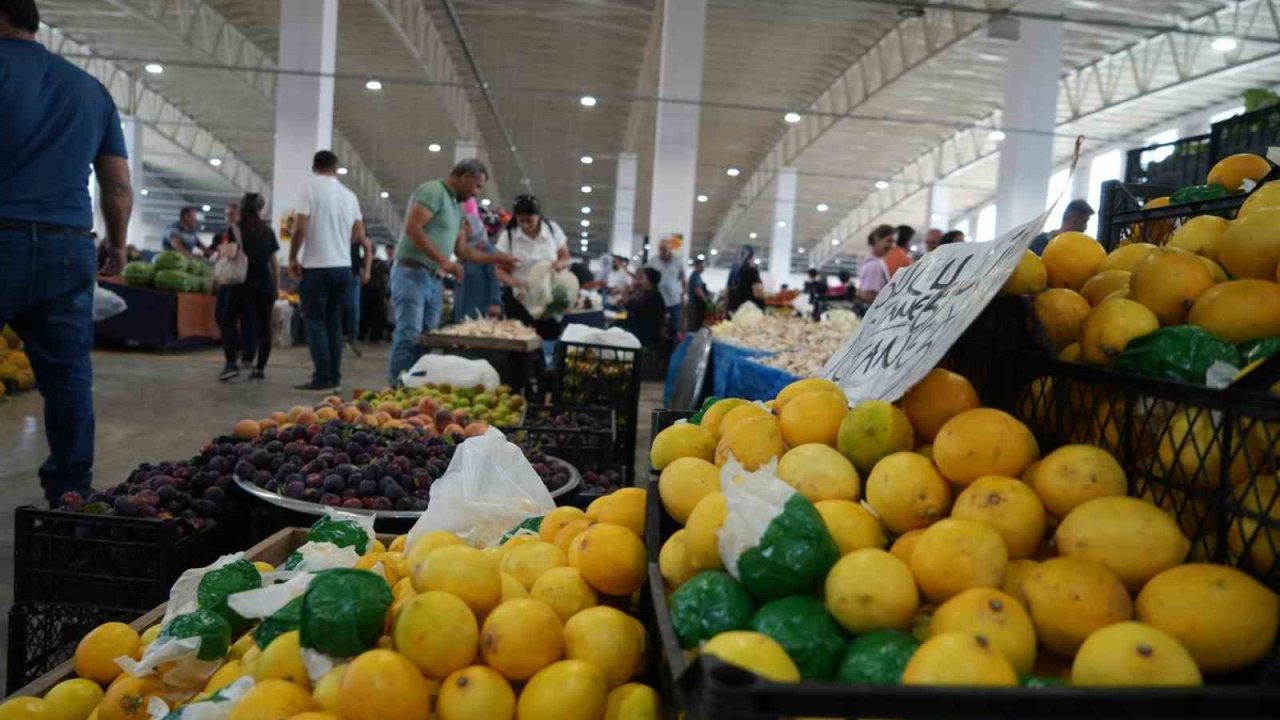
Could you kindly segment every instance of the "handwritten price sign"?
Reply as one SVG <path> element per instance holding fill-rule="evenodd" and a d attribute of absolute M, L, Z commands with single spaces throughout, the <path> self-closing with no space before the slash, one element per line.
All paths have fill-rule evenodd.
<path fill-rule="evenodd" d="M 991 242 L 944 245 L 926 255 L 918 262 L 897 272 L 868 310 L 854 336 L 827 362 L 822 375 L 840 384 L 852 402 L 870 399 L 895 401 L 933 369 L 1004 284 L 1049 215 L 1048 211 Z"/>

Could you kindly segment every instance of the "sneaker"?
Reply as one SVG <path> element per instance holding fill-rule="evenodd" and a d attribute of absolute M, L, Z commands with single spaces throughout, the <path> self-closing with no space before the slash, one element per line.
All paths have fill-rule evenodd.
<path fill-rule="evenodd" d="M 250 372 L 249 379 L 252 380 L 265 380 L 265 375 L 263 369 L 255 369 Z"/>
<path fill-rule="evenodd" d="M 235 364 L 226 364 L 222 371 L 218 376 L 218 380 L 222 382 L 226 382 L 239 376 L 240 370 Z"/>
<path fill-rule="evenodd" d="M 336 395 L 340 395 L 342 392 L 342 387 L 339 385 L 335 385 L 331 388 L 332 390 L 332 394 Z"/>
<path fill-rule="evenodd" d="M 294 386 L 294 390 L 309 391 L 318 391 L 329 392 L 332 388 L 330 384 L 317 383 L 313 381 L 310 381 L 306 383 Z"/>

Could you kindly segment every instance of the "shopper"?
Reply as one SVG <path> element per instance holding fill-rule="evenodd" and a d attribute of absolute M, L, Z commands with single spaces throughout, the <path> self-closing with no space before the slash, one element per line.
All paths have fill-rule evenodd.
<path fill-rule="evenodd" d="M 4 0 L 0 2 L 0 326 L 8 323 L 24 342 L 44 404 L 44 430 L 50 453 L 38 472 L 47 501 L 54 506 L 65 492 L 75 491 L 87 496 L 91 489 L 95 429 L 92 390 L 93 302 L 97 261 L 92 232 L 93 214 L 88 185 L 89 167 L 94 167 L 105 226 L 109 266 L 124 267 L 127 230 L 133 200 L 125 144 L 117 111 L 109 93 L 97 80 L 36 42 L 40 18 L 33 0 Z"/>
<path fill-rule="evenodd" d="M 765 293 L 762 281 L 754 260 L 754 247 L 750 245 L 744 245 L 741 250 L 738 264 L 731 270 L 728 280 L 728 298 L 727 309 L 730 314 L 736 313 L 741 306 L 748 302 L 754 303 L 759 309 L 764 310 Z"/>
<path fill-rule="evenodd" d="M 454 303 L 453 322 L 459 322 L 468 319 L 500 316 L 503 308 L 502 287 L 492 264 L 467 261 L 463 263 L 463 277 L 454 291 Z M 473 249 L 483 253 L 491 253 L 495 251 L 490 241 L 474 197 L 463 203 L 463 213 L 466 223 L 462 229 L 469 234 L 468 243 Z"/>
<path fill-rule="evenodd" d="M 370 243 L 370 252 L 366 252 L 364 244 L 353 242 L 351 249 L 351 262 L 352 278 L 343 318 L 343 328 L 351 351 L 357 358 L 362 356 L 358 343 L 361 309 L 362 286 L 367 285 L 370 278 L 373 251 Z"/>
<path fill-rule="evenodd" d="M 200 240 L 198 234 L 198 221 L 195 207 L 183 207 L 180 211 L 178 220 L 166 227 L 163 233 L 162 246 L 164 250 L 176 251 L 189 259 L 194 258 L 197 251 L 204 257 L 209 257 L 211 248 L 204 245 Z"/>
<path fill-rule="evenodd" d="M 239 327 L 234 329 L 238 334 L 238 341 L 242 351 L 241 365 L 246 368 L 251 367 L 256 354 L 256 334 L 254 324 L 254 313 L 241 313 Z M 224 230 L 215 237 L 211 245 L 211 257 L 217 257 L 227 242 L 235 242 L 233 229 L 239 222 L 239 203 L 227 203 L 224 209 L 226 224 Z M 221 329 L 223 316 L 227 306 L 231 288 L 227 286 L 216 287 L 215 311 L 215 319 Z"/>
<path fill-rule="evenodd" d="M 227 286 L 227 303 L 220 321 L 220 327 L 225 363 L 218 379 L 225 382 L 237 377 L 240 371 L 236 363 L 237 354 L 242 352 L 241 343 L 249 341 L 241 324 L 241 333 L 236 332 L 241 317 L 248 315 L 254 316 L 256 363 L 250 374 L 250 380 L 262 380 L 271 350 L 271 315 L 278 292 L 279 269 L 277 255 L 280 248 L 276 235 L 261 216 L 267 204 L 259 193 L 247 193 L 243 197 L 238 214 L 238 220 L 231 230 L 231 241 L 221 244 L 219 253 L 244 253 L 248 261 L 246 278 L 243 283 Z"/>
<path fill-rule="evenodd" d="M 391 384 L 396 385 L 402 372 L 410 368 L 420 355 L 421 333 L 438 328 L 443 306 L 443 286 L 436 273 L 443 272 L 461 278 L 463 269 L 449 258 L 452 251 L 462 261 L 491 263 L 508 272 L 516 266 L 515 258 L 505 253 L 484 253 L 470 248 L 462 231 L 460 203 L 478 195 L 488 180 L 488 170 L 480 160 L 468 159 L 456 164 L 448 177 L 423 183 L 414 192 L 407 209 L 404 230 L 396 246 L 391 278 L 391 292 L 395 316 L 395 326 L 388 373 Z"/>
<path fill-rule="evenodd" d="M 1042 232 L 1035 237 L 1028 248 L 1037 255 L 1042 255 L 1045 248 L 1050 240 L 1057 235 L 1066 232 L 1084 232 L 1087 228 L 1090 220 L 1096 212 L 1087 201 L 1082 199 L 1076 199 L 1069 202 L 1063 213 L 1061 225 L 1058 229 L 1052 232 Z"/>
<path fill-rule="evenodd" d="M 837 274 L 838 285 L 828 288 L 828 297 L 834 299 L 849 300 L 853 300 L 854 292 L 854 287 L 851 281 L 852 278 L 849 272 L 845 270 L 840 270 Z"/>
<path fill-rule="evenodd" d="M 931 252 L 936 249 L 944 232 L 937 228 L 930 228 L 926 233 L 924 240 L 924 252 Z"/>
<path fill-rule="evenodd" d="M 811 302 L 820 297 L 824 297 L 827 293 L 828 287 L 826 280 L 819 275 L 818 271 L 814 268 L 810 268 L 807 272 L 807 279 L 803 287 L 803 292 L 810 297 Z"/>
<path fill-rule="evenodd" d="M 914 229 L 906 225 L 901 225 L 894 229 L 895 235 L 894 246 L 890 248 L 884 259 L 891 278 L 899 270 L 912 264 L 913 260 L 909 252 L 910 242 L 915 233 Z"/>
<path fill-rule="evenodd" d="M 359 337 L 361 342 L 381 343 L 387 339 L 388 317 L 389 269 L 387 261 L 376 256 L 372 262 L 369 283 L 362 288 L 361 296 L 360 331 Z"/>
<path fill-rule="evenodd" d="M 624 305 L 628 315 L 619 325 L 636 336 L 644 347 L 655 347 L 663 340 L 663 327 L 667 314 L 664 299 L 659 290 L 662 278 L 660 272 L 651 267 L 644 267 L 636 275 L 635 281 L 629 296 Z"/>
<path fill-rule="evenodd" d="M 887 284 L 890 276 L 888 267 L 884 259 L 894 245 L 895 230 L 890 226 L 884 225 L 878 227 L 869 234 L 868 239 L 871 254 L 860 262 L 857 288 L 855 297 L 859 301 L 868 305 L 872 303 Z"/>
<path fill-rule="evenodd" d="M 558 271 L 570 266 L 571 259 L 567 246 L 567 238 L 559 225 L 543 216 L 540 202 L 535 196 L 526 194 L 515 197 L 513 205 L 513 218 L 498 236 L 495 245 L 497 252 L 509 254 L 519 262 L 518 267 L 511 273 L 499 270 L 497 274 L 503 285 L 503 304 L 505 315 L 532 327 L 545 339 L 553 339 L 559 335 L 559 322 L 550 318 L 536 318 L 524 304 L 527 295 L 530 273 L 538 262 L 550 262 L 553 270 Z"/>
<path fill-rule="evenodd" d="M 954 229 L 943 234 L 939 239 L 938 246 L 965 242 L 965 232 Z"/>
<path fill-rule="evenodd" d="M 333 392 L 341 391 L 341 363 L 343 347 L 342 320 L 352 280 L 351 265 L 351 249 L 353 242 L 362 245 L 366 254 L 371 252 L 357 198 L 337 180 L 338 157 L 330 150 L 321 150 L 313 156 L 313 175 L 301 186 L 294 203 L 294 224 L 290 248 L 289 273 L 300 280 L 299 291 L 307 338 L 314 369 L 311 380 L 294 388 L 299 390 Z"/>
<path fill-rule="evenodd" d="M 667 317 L 667 331 L 673 341 L 679 336 L 681 311 L 685 295 L 685 284 L 684 266 L 680 258 L 672 252 L 670 239 L 663 239 L 659 243 L 657 256 L 650 259 L 648 266 L 658 270 L 663 278 L 659 289 L 666 307 Z"/>
<path fill-rule="evenodd" d="M 704 323 L 707 306 L 711 299 L 702 275 L 705 269 L 704 259 L 699 258 L 694 260 L 694 270 L 689 277 L 687 284 L 688 292 L 688 303 L 687 332 L 694 333 L 701 329 Z"/>

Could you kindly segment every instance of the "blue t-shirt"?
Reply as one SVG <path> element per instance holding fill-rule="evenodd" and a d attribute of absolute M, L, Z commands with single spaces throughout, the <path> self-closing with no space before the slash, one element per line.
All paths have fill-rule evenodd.
<path fill-rule="evenodd" d="M 176 221 L 165 228 L 162 243 L 162 248 L 166 250 L 174 250 L 172 238 L 177 237 L 179 241 L 188 252 L 192 252 L 199 248 L 203 247 L 196 230 L 189 230 L 182 226 L 179 221 Z"/>
<path fill-rule="evenodd" d="M 96 79 L 34 41 L 0 38 L 0 144 L 0 219 L 32 221 L 88 229 L 93 227 L 93 215 L 88 186 L 90 168 L 96 156 L 128 157 L 117 109 L 109 93 Z"/>

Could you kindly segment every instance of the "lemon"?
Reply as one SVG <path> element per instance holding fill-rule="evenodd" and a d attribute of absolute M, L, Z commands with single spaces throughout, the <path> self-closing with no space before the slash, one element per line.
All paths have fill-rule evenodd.
<path fill-rule="evenodd" d="M 287 681 L 308 690 L 310 689 L 309 677 L 302 659 L 300 640 L 300 631 L 294 630 L 278 635 L 262 652 L 254 668 L 254 677 L 258 681 L 274 678 Z"/>
<path fill-rule="evenodd" d="M 1184 561 L 1192 545 L 1173 517 L 1148 502 L 1128 497 L 1102 497 L 1082 503 L 1064 518 L 1056 532 L 1056 544 L 1060 555 L 1095 560 L 1110 570 L 1132 591 L 1136 591 L 1157 574 Z"/>
<path fill-rule="evenodd" d="M 720 422 L 716 436 L 717 441 L 721 439 L 740 423 L 749 419 L 761 417 L 773 417 L 770 410 L 755 403 L 749 403 L 736 406 L 728 411 Z"/>
<path fill-rule="evenodd" d="M 676 459 L 683 457 L 696 457 L 709 461 L 714 457 L 716 444 L 715 436 L 700 426 L 684 422 L 679 422 L 663 430 L 653 439 L 650 452 L 650 461 L 654 468 L 661 470 Z"/>
<path fill-rule="evenodd" d="M 999 590 L 988 588 L 973 588 L 962 592 L 943 603 L 933 615 L 929 632 L 934 635 L 956 632 L 963 632 L 985 637 L 1005 657 L 1020 676 L 1031 674 L 1036 655 L 1036 642 L 1035 630 L 1030 617 L 1018 600 Z"/>
<path fill-rule="evenodd" d="M 456 596 L 446 592 L 430 591 L 410 598 L 397 615 L 391 633 L 394 649 L 414 663 L 426 677 L 439 680 L 472 663 L 477 653 L 479 630 L 475 617 L 469 607 Z"/>
<path fill-rule="evenodd" d="M 342 679 L 349 665 L 344 663 L 335 666 L 321 677 L 313 689 L 312 694 L 313 703 L 325 712 L 336 715 L 339 711 L 339 695 Z"/>
<path fill-rule="evenodd" d="M 434 695 L 438 692 L 439 684 L 423 677 L 415 665 L 405 657 L 388 649 L 374 649 L 357 656 L 350 664 L 343 675 L 339 691 L 339 714 L 343 720 L 396 720 L 402 718 L 428 718 Z"/>
<path fill-rule="evenodd" d="M 1037 638 L 1043 647 L 1064 656 L 1073 656 L 1085 639 L 1096 630 L 1129 619 L 1132 611 L 1132 604 L 1128 593 L 1115 575 L 1098 563 L 1080 558 L 1063 557 L 1051 559 L 1041 563 L 1029 573 L 1022 584 L 1022 596 L 1036 629 Z"/>
<path fill-rule="evenodd" d="M 729 457 L 734 457 L 746 470 L 755 470 L 785 453 L 786 447 L 778 420 L 768 414 L 755 417 L 751 417 L 735 424 L 725 432 L 715 449 L 714 460 L 717 465 L 722 466 L 726 463 Z"/>
<path fill-rule="evenodd" d="M 607 691 L 604 675 L 594 664 L 579 660 L 565 660 L 549 665 L 532 677 L 520 693 L 517 704 L 517 716 L 522 720 L 597 720 L 605 714 Z"/>
<path fill-rule="evenodd" d="M 1046 246 L 1041 256 L 1045 266 L 1048 286 L 1052 288 L 1067 288 L 1078 292 L 1086 281 L 1095 274 L 1106 257 L 1106 251 L 1095 239 L 1083 233 L 1070 231 L 1060 233 L 1052 238 Z"/>
<path fill-rule="evenodd" d="M 1229 220 L 1213 215 L 1203 215 L 1189 219 L 1175 231 L 1166 243 L 1166 247 L 1180 249 L 1209 259 L 1215 262 L 1219 260 L 1220 242 L 1231 224 Z"/>
<path fill-rule="evenodd" d="M 1001 587 L 1007 565 L 1008 554 L 1001 536 L 991 526 L 979 521 L 952 517 L 939 521 L 924 531 L 912 553 L 911 572 L 924 595 L 936 602 L 942 602 L 966 589 L 976 587 Z"/>
<path fill-rule="evenodd" d="M 140 651 L 145 651 L 148 646 L 152 644 L 159 635 L 163 628 L 161 624 L 157 623 L 143 631 L 140 636 Z"/>
<path fill-rule="evenodd" d="M 874 516 L 859 504 L 848 500 L 824 500 L 814 504 L 828 531 L 839 548 L 841 556 L 862 548 L 872 548 L 883 549 L 887 544 L 887 539 L 882 528 Z"/>
<path fill-rule="evenodd" d="M 1008 564 L 1001 588 L 1004 592 L 1021 603 L 1023 602 L 1022 591 L 1024 581 L 1035 568 L 1039 565 L 1039 561 L 1030 559 L 1012 559 Z"/>
<path fill-rule="evenodd" d="M 1090 306 L 1096 306 L 1115 293 L 1129 290 L 1132 272 L 1120 270 L 1111 270 L 1098 273 L 1085 282 L 1080 291 L 1080 295 L 1086 299 Z"/>
<path fill-rule="evenodd" d="M 590 662 L 602 671 L 609 688 L 617 687 L 634 677 L 641 669 L 643 649 L 641 642 L 642 635 L 635 632 L 632 619 L 617 609 L 602 606 L 585 609 L 572 616 L 564 625 L 564 654 L 566 658 Z"/>
<path fill-rule="evenodd" d="M 516 708 L 516 696 L 507 680 L 494 670 L 481 665 L 474 665 L 454 672 L 442 682 L 436 710 L 439 720 L 509 720 L 514 717 Z"/>
<path fill-rule="evenodd" d="M 935 368 L 908 390 L 901 400 L 901 406 L 918 436 L 931 443 L 946 422 L 959 413 L 979 407 L 981 402 L 972 384 L 962 375 L 940 368 Z"/>
<path fill-rule="evenodd" d="M 282 679 L 270 678 L 264 680 L 260 680 L 243 696 L 230 713 L 229 720 L 275 720 L 279 718 L 286 718 L 313 709 L 311 695 L 304 688 Z"/>
<path fill-rule="evenodd" d="M 902 684 L 910 685 L 1017 686 L 1018 678 L 1013 667 L 988 638 L 981 634 L 970 632 L 951 632 L 933 636 L 918 648 L 912 656 L 903 672 Z"/>
<path fill-rule="evenodd" d="M 913 529 L 897 537 L 889 549 L 889 552 L 909 566 L 912 553 L 924 531 L 923 529 Z"/>
<path fill-rule="evenodd" d="M 500 571 L 508 574 L 515 578 L 527 589 L 531 589 L 538 578 L 545 572 L 552 568 L 565 566 L 567 562 L 566 554 L 554 544 L 538 541 L 521 545 L 507 552 L 500 565 Z"/>
<path fill-rule="evenodd" d="M 595 606 L 598 601 L 595 590 L 584 580 L 580 572 L 574 567 L 556 567 L 546 571 L 535 581 L 529 592 L 529 597 L 545 603 L 553 609 L 562 623 L 566 622 L 582 610 Z"/>
<path fill-rule="evenodd" d="M 844 391 L 836 382 L 823 378 L 804 378 L 791 383 L 778 392 L 773 401 L 773 407 L 775 411 L 780 413 L 792 399 L 802 394 L 817 391 L 825 391 L 844 396 Z"/>
<path fill-rule="evenodd" d="M 98 626 L 85 635 L 76 646 L 73 666 L 77 676 L 91 680 L 101 685 L 107 685 L 122 672 L 115 662 L 116 657 L 127 656 L 138 660 L 141 653 L 141 639 L 139 634 L 127 624 L 116 622 L 110 622 Z"/>
<path fill-rule="evenodd" d="M 679 525 L 684 525 L 696 504 L 705 496 L 720 489 L 720 469 L 712 463 L 698 458 L 679 458 L 663 469 L 658 481 L 658 492 L 665 510 Z"/>
<path fill-rule="evenodd" d="M 417 539 L 405 557 L 405 561 L 411 572 L 429 554 L 435 549 L 448 545 L 462 545 L 463 541 L 452 532 L 438 530 L 429 532 Z"/>
<path fill-rule="evenodd" d="M 574 539 L 594 523 L 591 520 L 584 518 L 582 519 L 574 520 L 565 525 L 556 535 L 553 544 L 566 554 L 566 557 Z"/>
<path fill-rule="evenodd" d="M 563 650 L 562 624 L 553 610 L 547 604 L 531 599 L 507 601 L 493 610 L 485 620 L 481 631 L 480 648 L 486 664 L 496 670 L 509 680 L 520 681 L 529 679 L 534 673 L 559 659 Z"/>
<path fill-rule="evenodd" d="M 856 634 L 882 629 L 905 629 L 909 627 L 919 604 L 919 596 L 910 568 L 903 561 L 883 550 L 868 548 L 855 551 L 841 557 L 828 573 L 824 587 L 824 604 L 833 617 L 849 632 Z"/>
<path fill-rule="evenodd" d="M 1026 250 L 1015 269 L 1003 286 L 1000 291 L 1002 295 L 1035 295 L 1045 290 L 1047 283 L 1047 273 L 1042 259 L 1030 250 Z"/>
<path fill-rule="evenodd" d="M 687 549 L 689 564 L 697 570 L 717 570 L 724 568 L 718 547 L 718 532 L 727 517 L 727 500 L 721 492 L 712 492 L 700 500 L 691 513 L 685 526 L 685 545 Z"/>
<path fill-rule="evenodd" d="M 1156 315 L 1161 325 L 1166 326 L 1184 324 L 1195 301 L 1215 284 L 1213 275 L 1200 257 L 1189 252 L 1172 248 L 1158 248 L 1150 253 L 1134 270 L 1131 275 L 1128 298 L 1143 305 Z"/>
<path fill-rule="evenodd" d="M 1084 320 L 1080 335 L 1081 358 L 1084 362 L 1097 365 L 1109 365 L 1126 347 L 1130 341 L 1159 329 L 1161 320 L 1149 308 L 1133 300 L 1119 299 L 1102 303 L 1088 312 Z M 1196 261 L 1197 269 L 1208 274 L 1206 270 Z"/>
<path fill-rule="evenodd" d="M 604 720 L 662 720 L 663 710 L 660 696 L 649 686 L 639 683 L 628 683 L 611 690 L 607 697 Z"/>
<path fill-rule="evenodd" d="M 763 634 L 749 631 L 731 631 L 718 634 L 701 647 L 702 655 L 713 656 L 727 663 L 747 670 L 767 679 L 779 682 L 799 682 L 800 676 L 798 669 L 782 647 L 773 639 Z"/>
<path fill-rule="evenodd" d="M 984 476 L 976 480 L 957 496 L 952 511 L 952 517 L 980 521 L 989 525 L 999 533 L 1011 558 L 1029 558 L 1040 544 L 1045 532 L 1046 518 L 1043 504 L 1033 490 L 1020 480 L 997 476 Z"/>
<path fill-rule="evenodd" d="M 661 548 L 659 554 L 659 568 L 668 592 L 673 591 L 696 575 L 700 571 L 693 567 L 689 560 L 688 551 L 685 541 L 685 530 L 680 530 L 671 535 Z"/>
<path fill-rule="evenodd" d="M 1023 471 L 1040 457 L 1039 447 L 1034 436 L 1025 424 L 1007 413 L 991 408 L 979 408 L 965 411 L 951 418 L 938 433 L 933 446 L 933 460 L 939 471 L 952 482 L 966 486 L 981 477 L 988 475 L 1020 477 Z"/>
<path fill-rule="evenodd" d="M 842 454 L 829 445 L 817 443 L 811 443 L 793 447 L 782 456 L 777 468 L 778 477 L 812 502 L 835 499 L 857 501 L 860 496 L 860 478 L 852 463 Z"/>
<path fill-rule="evenodd" d="M 1088 686 L 1198 686 L 1202 684 L 1201 674 L 1190 654 L 1177 640 L 1157 628 L 1137 622 L 1122 622 L 1101 629 L 1090 635 L 1079 649 L 1071 668 L 1071 681 L 1073 685 Z"/>
<path fill-rule="evenodd" d="M 1062 518 L 1083 502 L 1100 497 L 1126 495 L 1127 481 L 1123 468 L 1107 450 L 1090 445 L 1065 445 L 1050 453 L 1025 473 L 1024 478 L 1041 500 L 1049 514 Z"/>
<path fill-rule="evenodd" d="M 1074 290 L 1063 288 L 1055 288 L 1037 295 L 1033 302 L 1033 310 L 1039 326 L 1056 351 L 1079 341 L 1084 319 L 1090 309 L 1090 301 Z"/>
<path fill-rule="evenodd" d="M 645 522 L 645 510 L 647 493 L 645 489 L 634 487 L 626 487 L 615 491 L 606 496 L 606 503 L 601 507 L 597 520 L 601 523 L 609 523 L 627 528 L 638 537 L 643 539 Z"/>
<path fill-rule="evenodd" d="M 539 538 L 546 543 L 553 543 L 558 532 L 570 522 L 579 519 L 586 519 L 586 513 L 581 509 L 571 506 L 560 506 L 549 512 L 544 516 L 539 528 Z"/>
<path fill-rule="evenodd" d="M 231 659 L 218 668 L 208 679 L 204 686 L 203 691 L 211 694 L 230 684 L 241 676 L 242 672 L 239 659 Z"/>
<path fill-rule="evenodd" d="M 848 457 L 860 473 L 869 473 L 879 460 L 895 452 L 911 450 L 914 446 L 914 436 L 911 424 L 906 414 L 900 409 L 886 402 L 878 400 L 868 400 L 855 405 L 843 419 L 838 432 L 838 447 L 841 453 Z"/>
<path fill-rule="evenodd" d="M 7 699 L 0 706 L 0 720 L 59 720 L 58 712 L 40 697 L 18 696 Z"/>
<path fill-rule="evenodd" d="M 803 393 L 792 398 L 780 412 L 779 423 L 783 438 L 787 445 L 793 447 L 810 443 L 819 443 L 831 446 L 835 445 L 842 420 L 849 409 L 844 394 L 822 390 Z"/>
<path fill-rule="evenodd" d="M 647 557 L 644 545 L 634 533 L 620 526 L 602 522 L 594 525 L 584 531 L 575 539 L 570 551 L 569 564 L 580 571 L 584 579 L 594 588 L 602 594 L 615 596 L 628 596 L 641 588 L 647 576 Z"/>
<path fill-rule="evenodd" d="M 434 590 L 453 593 L 466 602 L 476 616 L 482 616 L 499 603 L 502 591 L 498 566 L 480 551 L 464 545 L 449 545 L 435 549 L 416 566 L 413 575 L 414 588 L 420 593 Z"/>
<path fill-rule="evenodd" d="M 1138 242 L 1123 245 L 1111 251 L 1106 257 L 1098 269 L 1098 273 L 1114 270 L 1132 271 L 1141 260 L 1145 258 L 1147 254 L 1156 248 L 1154 244 Z"/>
<path fill-rule="evenodd" d="M 1207 175 L 1206 184 L 1216 184 L 1232 192 L 1243 190 L 1245 179 L 1258 183 L 1271 172 L 1271 165 L 1264 157 L 1251 153 L 1237 153 L 1225 157 L 1217 161 Z"/>
<path fill-rule="evenodd" d="M 529 598 L 528 591 L 517 579 L 506 573 L 500 573 L 502 585 L 502 591 L 501 602 L 506 602 L 510 600 Z"/>
<path fill-rule="evenodd" d="M 86 720 L 99 704 L 105 695 L 103 689 L 91 680 L 80 678 L 62 681 L 52 688 L 44 695 L 44 701 L 58 720 Z"/>
<path fill-rule="evenodd" d="M 866 485 L 866 501 L 875 510 L 881 522 L 889 531 L 901 534 L 914 529 L 926 527 L 947 515 L 952 505 L 951 487 L 928 458 L 912 452 L 899 452 L 888 456 L 878 462 L 868 477 Z"/>
<path fill-rule="evenodd" d="M 700 425 L 718 439 L 720 435 L 719 429 L 724 416 L 731 410 L 741 405 L 749 404 L 748 400 L 737 398 L 726 398 L 716 402 L 704 413 Z"/>

